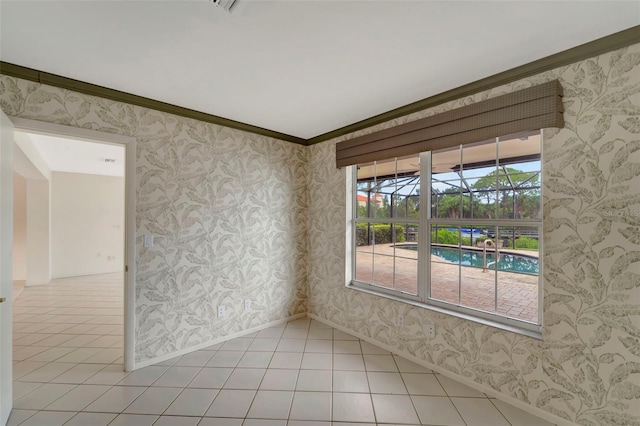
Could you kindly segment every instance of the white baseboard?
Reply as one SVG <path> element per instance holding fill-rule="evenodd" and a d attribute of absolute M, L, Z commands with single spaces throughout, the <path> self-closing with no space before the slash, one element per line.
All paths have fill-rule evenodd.
<path fill-rule="evenodd" d="M 352 330 L 310 313 L 306 315 L 312 319 L 323 323 L 377 346 L 436 372 L 495 398 L 536 416 L 546 420 L 559 426 L 578 426 L 578 425 L 512 397 L 503 394 L 490 387 L 477 383 L 467 378 L 458 375 L 437 365 L 428 362 L 396 348 L 382 343 Z"/>
<path fill-rule="evenodd" d="M 25 284 L 25 288 L 28 287 L 34 287 L 48 285 L 52 282 L 48 281 L 46 282 L 26 282 Z"/>
<path fill-rule="evenodd" d="M 51 276 L 52 280 L 66 279 L 77 278 L 87 277 L 91 277 L 99 275 L 106 275 L 120 273 L 124 274 L 124 269 L 119 268 L 116 270 L 106 271 L 102 271 L 90 273 L 74 274 L 66 274 Z"/>
<path fill-rule="evenodd" d="M 291 316 L 246 330 L 202 343 L 185 349 L 180 350 L 158 357 L 140 362 L 135 363 L 132 371 L 161 362 L 205 348 L 217 344 L 236 338 L 244 336 L 268 328 L 291 321 L 292 320 L 308 316 L 304 313 L 303 313 Z"/>

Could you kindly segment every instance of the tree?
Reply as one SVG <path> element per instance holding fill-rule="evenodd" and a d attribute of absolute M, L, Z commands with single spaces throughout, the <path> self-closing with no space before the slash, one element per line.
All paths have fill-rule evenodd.
<path fill-rule="evenodd" d="M 402 196 L 393 196 L 394 204 L 394 214 L 396 218 L 409 218 L 419 220 L 419 195 L 411 195 L 407 196 L 402 195 Z"/>
<path fill-rule="evenodd" d="M 484 217 L 492 217 L 493 206 L 497 198 L 499 217 L 504 218 L 526 218 L 539 217 L 540 196 L 539 181 L 539 172 L 526 172 L 510 167 L 501 167 L 476 181 L 472 187 L 473 191 L 481 194 L 486 206 Z M 480 210 L 474 216 L 481 217 Z"/>
<path fill-rule="evenodd" d="M 443 218 L 460 218 L 460 194 L 444 194 L 442 195 L 437 195 L 437 213 L 438 217 Z"/>

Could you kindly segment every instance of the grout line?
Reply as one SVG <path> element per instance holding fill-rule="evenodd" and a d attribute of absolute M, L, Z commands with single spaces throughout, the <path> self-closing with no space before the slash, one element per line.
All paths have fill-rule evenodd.
<path fill-rule="evenodd" d="M 436 378 L 436 379 L 444 391 L 449 401 L 452 405 L 462 421 L 467 425 L 467 423 L 456 405 L 452 399 L 452 396 L 449 395 L 449 391 L 443 386 L 439 378 L 438 379 L 438 374 L 434 374 Z"/>
<path fill-rule="evenodd" d="M 490 402 L 494 407 L 511 426 L 516 426 L 518 425 L 513 425 L 509 419 L 506 416 L 499 408 L 500 407 L 496 406 L 492 399 L 493 398 L 488 398 Z"/>

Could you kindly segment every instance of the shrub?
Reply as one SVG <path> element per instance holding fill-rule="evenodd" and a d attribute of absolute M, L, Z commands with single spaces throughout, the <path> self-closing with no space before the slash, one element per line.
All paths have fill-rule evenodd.
<path fill-rule="evenodd" d="M 476 246 L 479 243 L 483 242 L 491 238 L 487 237 L 489 236 L 480 236 L 482 237 L 477 237 L 475 240 Z"/>
<path fill-rule="evenodd" d="M 458 245 L 459 244 L 469 246 L 471 245 L 471 237 L 463 237 L 459 240 L 459 235 L 457 231 L 446 229 L 438 229 L 437 239 L 435 231 L 431 231 L 431 243 L 454 245 Z"/>
<path fill-rule="evenodd" d="M 534 238 L 524 237 L 520 237 L 516 239 L 515 243 L 515 247 L 518 249 L 527 249 L 538 250 L 539 246 L 538 240 Z"/>
<path fill-rule="evenodd" d="M 457 245 L 459 236 L 457 231 L 454 231 L 446 229 L 439 229 L 436 237 L 436 231 L 431 231 L 431 242 L 441 244 L 450 244 Z"/>
<path fill-rule="evenodd" d="M 375 224 L 371 224 L 371 231 L 375 236 L 375 244 L 389 244 L 393 243 L 391 224 L 383 224 L 377 223 Z M 364 223 L 356 223 L 356 246 L 370 245 L 367 239 L 367 230 L 368 224 Z M 406 242 L 405 234 L 405 230 L 403 226 L 395 225 L 395 238 L 396 242 Z"/>

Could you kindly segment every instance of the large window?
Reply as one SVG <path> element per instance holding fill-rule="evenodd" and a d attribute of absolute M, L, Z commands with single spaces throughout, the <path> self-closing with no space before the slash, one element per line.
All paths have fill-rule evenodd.
<path fill-rule="evenodd" d="M 540 322 L 540 285 L 541 267 L 539 255 L 542 235 L 541 208 L 541 157 L 542 135 L 538 130 L 411 156 L 356 165 L 353 207 L 353 285 L 458 312 L 531 330 L 538 330 Z"/>

